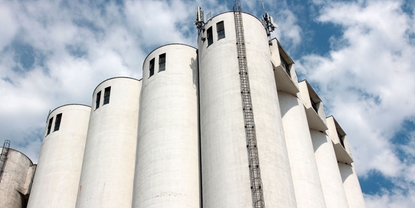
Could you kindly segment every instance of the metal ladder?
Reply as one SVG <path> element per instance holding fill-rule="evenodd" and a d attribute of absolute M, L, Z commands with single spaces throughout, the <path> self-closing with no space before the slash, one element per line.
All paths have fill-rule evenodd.
<path fill-rule="evenodd" d="M 259 159 L 257 146 L 255 126 L 250 89 L 247 63 L 246 56 L 246 52 L 243 27 L 242 16 L 240 9 L 240 5 L 236 8 L 238 9 L 234 9 L 234 14 L 236 34 L 236 41 L 238 57 L 239 69 L 240 80 L 241 86 L 241 93 L 242 103 L 244 118 L 247 148 L 249 163 L 250 178 L 252 199 L 254 208 L 265 208 L 262 183 L 260 169 Z"/>
<path fill-rule="evenodd" d="M 5 140 L 0 156 L 0 183 L 1 181 L 1 180 L 4 170 L 7 158 L 9 147 L 10 149 L 10 140 Z"/>

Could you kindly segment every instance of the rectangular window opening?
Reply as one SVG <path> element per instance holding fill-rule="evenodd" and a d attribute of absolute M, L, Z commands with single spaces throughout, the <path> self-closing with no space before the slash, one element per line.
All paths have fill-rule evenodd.
<path fill-rule="evenodd" d="M 60 127 L 62 117 L 62 113 L 61 113 L 57 115 L 55 122 L 54 131 L 58 131 Z"/>
<path fill-rule="evenodd" d="M 154 76 L 154 69 L 155 65 L 154 67 L 155 62 L 155 58 L 154 57 L 151 61 L 150 59 L 149 68 L 149 76 L 150 78 L 153 74 Z"/>
<path fill-rule="evenodd" d="M 210 46 L 213 42 L 213 40 L 212 27 L 210 27 L 207 31 L 207 36 L 208 46 Z"/>
<path fill-rule="evenodd" d="M 344 147 L 344 141 L 345 135 L 343 135 L 336 129 L 340 142 L 343 147 Z"/>
<path fill-rule="evenodd" d="M 284 70 L 285 70 L 287 74 L 291 77 L 290 70 L 290 64 L 288 64 L 288 63 L 280 54 L 281 66 Z"/>
<path fill-rule="evenodd" d="M 310 98 L 311 104 L 314 110 L 318 113 L 318 105 L 319 103 L 314 101 L 310 96 Z"/>
<path fill-rule="evenodd" d="M 219 22 L 215 25 L 217 25 L 217 32 L 218 40 L 225 38 L 224 22 L 222 21 L 220 22 Z"/>
<path fill-rule="evenodd" d="M 110 101 L 110 95 L 111 87 L 106 87 L 104 91 L 104 101 L 103 103 L 104 105 L 109 103 Z"/>
<path fill-rule="evenodd" d="M 50 133 L 53 121 L 53 117 L 49 119 L 49 121 L 47 130 L 47 134 L 45 135 L 49 135 Z"/>
<path fill-rule="evenodd" d="M 96 96 L 96 108 L 94 109 L 98 109 L 100 104 L 101 92 L 102 91 L 99 91 Z"/>
<path fill-rule="evenodd" d="M 165 71 L 166 59 L 166 54 L 164 53 L 160 55 L 159 58 L 159 72 L 161 71 Z"/>

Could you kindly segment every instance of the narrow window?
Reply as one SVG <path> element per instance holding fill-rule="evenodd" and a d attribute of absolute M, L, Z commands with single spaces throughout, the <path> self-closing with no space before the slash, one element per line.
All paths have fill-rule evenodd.
<path fill-rule="evenodd" d="M 285 59 L 281 56 L 280 55 L 281 63 L 281 67 L 285 70 L 287 74 L 291 77 L 290 70 L 290 66 Z"/>
<path fill-rule="evenodd" d="M 62 113 L 61 113 L 57 115 L 55 122 L 54 131 L 58 131 L 59 130 L 62 116 Z"/>
<path fill-rule="evenodd" d="M 213 39 L 212 28 L 211 26 L 207 31 L 207 35 L 208 45 L 209 46 L 213 43 Z"/>
<path fill-rule="evenodd" d="M 311 104 L 314 110 L 318 113 L 318 102 L 316 102 L 310 97 Z"/>
<path fill-rule="evenodd" d="M 154 65 L 155 61 L 154 57 L 151 61 L 150 59 L 149 68 L 149 77 L 152 77 L 150 76 L 154 75 Z"/>
<path fill-rule="evenodd" d="M 109 103 L 110 99 L 110 95 L 111 87 L 106 87 L 104 93 L 104 101 L 103 103 L 104 105 Z"/>
<path fill-rule="evenodd" d="M 218 40 L 219 40 L 223 38 L 225 38 L 224 22 L 222 21 L 220 22 L 219 22 L 216 24 L 217 28 L 217 32 Z"/>
<path fill-rule="evenodd" d="M 343 135 L 336 129 L 340 142 L 343 147 L 344 147 L 344 141 L 345 135 Z"/>
<path fill-rule="evenodd" d="M 99 91 L 96 96 L 96 109 L 98 109 L 100 104 L 101 91 Z"/>
<path fill-rule="evenodd" d="M 159 58 L 159 72 L 161 71 L 165 71 L 166 58 L 166 54 L 164 53 L 160 55 Z"/>
<path fill-rule="evenodd" d="M 47 134 L 45 135 L 49 135 L 50 133 L 53 121 L 53 117 L 49 119 L 49 121 L 47 130 Z"/>

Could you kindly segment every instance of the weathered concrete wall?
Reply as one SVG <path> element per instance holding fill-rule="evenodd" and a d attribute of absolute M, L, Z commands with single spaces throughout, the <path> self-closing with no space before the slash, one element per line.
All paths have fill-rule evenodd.
<path fill-rule="evenodd" d="M 34 174 L 36 167 L 28 157 L 22 153 L 16 150 L 9 148 L 7 158 L 2 177 L 0 183 L 0 207 L 5 208 L 21 208 L 26 206 Z M 0 148 L 1 153 L 2 148 Z"/>

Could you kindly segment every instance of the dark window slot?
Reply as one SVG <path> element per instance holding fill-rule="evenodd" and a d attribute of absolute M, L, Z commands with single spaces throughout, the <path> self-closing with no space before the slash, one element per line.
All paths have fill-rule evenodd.
<path fill-rule="evenodd" d="M 104 105 L 109 103 L 110 101 L 110 95 L 111 87 L 106 87 L 104 93 L 104 103 L 103 103 Z"/>
<path fill-rule="evenodd" d="M 166 54 L 164 53 L 160 55 L 159 58 L 159 72 L 161 71 L 165 71 L 166 63 Z"/>
<path fill-rule="evenodd" d="M 60 127 L 62 117 L 62 113 L 61 113 L 57 115 L 55 122 L 54 131 L 58 131 Z"/>

